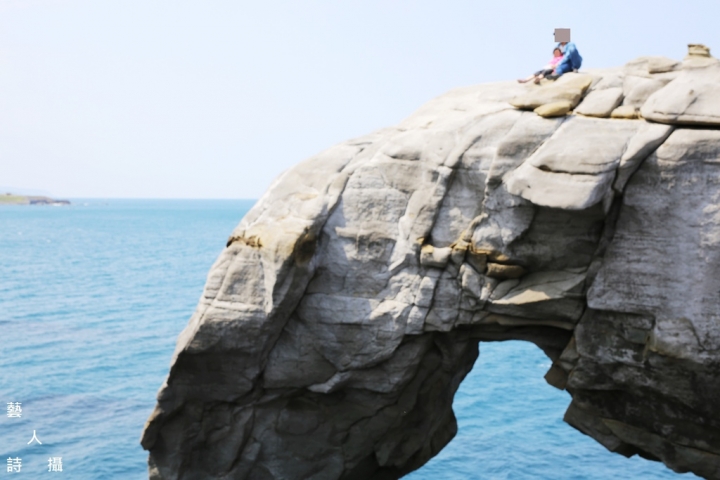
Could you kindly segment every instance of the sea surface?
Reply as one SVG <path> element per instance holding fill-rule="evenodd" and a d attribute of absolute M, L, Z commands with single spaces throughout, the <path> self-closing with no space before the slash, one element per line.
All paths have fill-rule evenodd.
<path fill-rule="evenodd" d="M 0 405 L 21 403 L 21 418 L 0 415 L 0 456 L 20 460 L 20 473 L 1 472 L 9 478 L 64 478 L 80 480 L 146 479 L 146 454 L 138 444 L 142 429 L 155 404 L 155 396 L 166 375 L 177 336 L 185 326 L 199 298 L 208 271 L 235 226 L 254 202 L 248 201 L 142 200 L 74 200 L 70 207 L 0 205 Z M 454 403 L 460 432 L 442 452 L 421 469 L 405 477 L 412 480 L 523 479 L 645 479 L 698 478 L 688 474 L 679 476 L 658 463 L 615 455 L 561 421 L 570 396 L 544 383 L 543 376 L 551 364 L 536 346 L 521 342 L 481 343 L 480 358 L 460 388 Z M 62 472 L 48 472 L 49 458 L 61 458 Z"/>

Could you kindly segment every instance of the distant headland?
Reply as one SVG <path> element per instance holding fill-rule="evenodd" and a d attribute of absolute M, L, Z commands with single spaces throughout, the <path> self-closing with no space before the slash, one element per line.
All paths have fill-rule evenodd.
<path fill-rule="evenodd" d="M 70 205 L 70 201 L 55 199 L 45 196 L 19 195 L 8 193 L 0 194 L 0 205 Z"/>

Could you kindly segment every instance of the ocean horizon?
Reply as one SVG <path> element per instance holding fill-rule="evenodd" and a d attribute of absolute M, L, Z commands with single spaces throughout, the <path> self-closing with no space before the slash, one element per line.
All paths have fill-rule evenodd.
<path fill-rule="evenodd" d="M 66 479 L 147 479 L 147 453 L 138 444 L 143 426 L 154 407 L 156 394 L 167 374 L 177 338 L 193 313 L 210 267 L 225 246 L 227 238 L 256 200 L 138 199 L 70 198 L 71 206 L 0 206 L 0 324 L 5 340 L 0 357 L 0 394 L 2 403 L 20 404 L 21 416 L 0 416 L 0 453 L 7 459 L 20 459 L 25 479 L 46 474 L 54 458 L 60 458 Z M 453 404 L 459 427 L 457 437 L 423 468 L 404 477 L 413 480 L 460 479 L 694 479 L 694 474 L 677 475 L 659 462 L 614 454 L 561 420 L 571 397 L 544 382 L 551 361 L 532 343 L 513 341 L 480 344 L 480 357 L 460 387 Z"/>

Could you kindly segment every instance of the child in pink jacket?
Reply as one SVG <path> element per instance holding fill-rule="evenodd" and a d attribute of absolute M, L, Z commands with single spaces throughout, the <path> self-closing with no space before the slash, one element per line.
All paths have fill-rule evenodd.
<path fill-rule="evenodd" d="M 553 57 L 547 65 L 546 65 L 540 70 L 531 75 L 526 78 L 517 80 L 520 83 L 525 83 L 532 80 L 537 84 L 544 78 L 549 75 L 553 74 L 557 66 L 563 59 L 563 54 L 559 47 L 553 50 Z"/>

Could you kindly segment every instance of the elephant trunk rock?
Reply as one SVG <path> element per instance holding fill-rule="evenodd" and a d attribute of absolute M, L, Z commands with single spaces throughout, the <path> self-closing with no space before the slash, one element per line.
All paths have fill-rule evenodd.
<path fill-rule="evenodd" d="M 454 90 L 429 102 L 401 124 L 337 145 L 284 173 L 241 222 L 211 270 L 196 312 L 179 338 L 172 365 L 142 437 L 153 479 L 395 479 L 423 465 L 454 437 L 457 427 L 452 408 L 453 395 L 478 356 L 478 342 L 520 339 L 536 343 L 552 361 L 546 380 L 573 395 L 564 420 L 614 452 L 659 460 L 677 472 L 691 471 L 706 478 L 720 478 L 720 302 L 720 65 L 695 45 L 686 62 L 646 56 L 617 69 L 568 74 L 547 88 L 502 82 Z M 570 98 L 576 114 L 545 118 L 526 109 Z"/>

